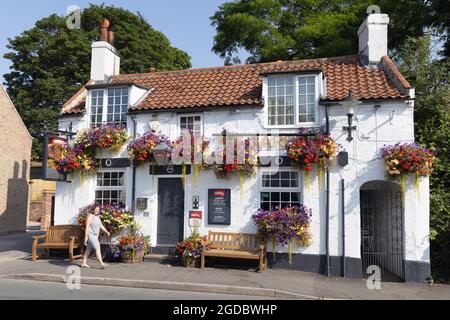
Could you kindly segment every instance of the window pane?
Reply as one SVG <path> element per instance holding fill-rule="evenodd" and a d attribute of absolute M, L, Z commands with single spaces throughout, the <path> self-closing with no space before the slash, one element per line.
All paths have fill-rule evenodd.
<path fill-rule="evenodd" d="M 307 76 L 307 80 L 308 84 L 315 84 L 315 77 L 313 77 L 309 76 L 308 78 Z"/>
<path fill-rule="evenodd" d="M 307 122 L 307 116 L 305 115 L 299 115 L 299 122 Z"/>
<path fill-rule="evenodd" d="M 291 193 L 291 201 L 294 202 L 298 202 L 296 203 L 300 202 L 300 194 L 298 193 Z"/>
<path fill-rule="evenodd" d="M 266 202 L 270 201 L 270 193 L 266 192 L 262 192 L 264 193 L 261 193 L 261 200 L 262 202 Z"/>
<path fill-rule="evenodd" d="M 285 202 L 289 202 L 290 200 L 290 193 L 281 193 L 281 201 Z"/>
<path fill-rule="evenodd" d="M 299 89 L 299 94 L 303 95 L 307 93 L 306 90 L 307 90 L 306 86 L 300 86 Z"/>
<path fill-rule="evenodd" d="M 269 195 L 271 196 L 271 200 L 272 202 L 276 201 L 280 201 L 280 193 L 278 192 L 273 192 Z"/>

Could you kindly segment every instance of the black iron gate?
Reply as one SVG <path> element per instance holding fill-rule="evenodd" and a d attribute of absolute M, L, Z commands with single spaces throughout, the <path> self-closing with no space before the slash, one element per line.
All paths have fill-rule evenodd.
<path fill-rule="evenodd" d="M 403 214 L 402 197 L 400 192 L 390 191 L 386 190 L 362 190 L 360 195 L 361 197 L 361 252 L 363 271 L 363 275 L 367 276 L 367 268 L 372 265 L 380 266 L 382 281 L 404 281 L 403 222 Z"/>

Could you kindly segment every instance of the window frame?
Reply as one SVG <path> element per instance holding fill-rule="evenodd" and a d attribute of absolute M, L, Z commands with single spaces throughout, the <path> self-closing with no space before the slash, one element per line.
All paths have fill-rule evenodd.
<path fill-rule="evenodd" d="M 98 126 L 106 124 L 119 124 L 115 122 L 108 122 L 108 115 L 111 115 L 108 111 L 109 105 L 109 94 L 110 90 L 123 89 L 127 90 L 128 101 L 124 118 L 125 121 L 122 123 L 120 123 L 126 127 L 128 126 L 128 112 L 130 105 L 130 87 L 122 86 L 115 87 L 111 87 L 98 89 L 93 89 L 89 90 L 88 97 L 88 102 L 89 108 L 86 108 L 89 113 L 87 119 L 89 123 L 89 127 L 94 126 L 98 127 Z M 92 122 L 92 92 L 98 92 L 103 90 L 103 95 L 102 118 L 102 122 L 100 123 L 96 122 Z M 113 115 L 115 114 L 113 111 Z"/>
<path fill-rule="evenodd" d="M 127 172 L 126 168 L 107 168 L 109 169 L 104 168 L 106 169 L 101 169 L 96 172 L 95 181 L 95 189 L 94 194 L 95 198 L 95 202 L 99 202 L 97 199 L 97 192 L 100 191 L 121 191 L 124 196 L 123 197 L 123 205 L 126 206 L 127 199 L 127 195 L 126 176 Z M 121 186 L 98 186 L 98 174 L 104 174 L 107 173 L 123 173 L 123 185 Z M 104 198 L 102 198 L 102 205 L 104 204 L 103 202 Z"/>
<path fill-rule="evenodd" d="M 294 168 L 289 167 L 287 168 L 267 168 L 260 170 L 259 179 L 258 186 L 259 184 L 259 205 L 261 208 L 262 200 L 262 193 L 266 192 L 269 193 L 275 192 L 284 193 L 299 193 L 299 203 L 303 203 L 303 177 L 300 171 Z M 263 184 L 263 176 L 269 173 L 275 174 L 278 173 L 282 173 L 285 172 L 290 172 L 288 173 L 295 172 L 297 175 L 297 187 L 265 187 Z M 282 202 L 280 196 L 280 203 Z M 268 203 L 271 203 L 270 199 Z M 293 201 L 288 201 L 291 202 Z"/>
<path fill-rule="evenodd" d="M 181 114 L 177 115 L 177 128 L 178 136 L 182 136 L 183 133 L 181 127 L 181 119 L 183 118 L 187 118 L 191 117 L 194 118 L 194 125 L 195 123 L 195 117 L 199 117 L 200 119 L 200 131 L 199 135 L 202 136 L 203 136 L 204 129 L 203 126 L 203 116 L 204 115 L 196 113 L 198 114 Z"/>
<path fill-rule="evenodd" d="M 321 73 L 290 74 L 281 74 L 276 74 L 266 75 L 263 81 L 264 91 L 264 105 L 265 115 L 264 119 L 265 127 L 267 128 L 286 129 L 302 127 L 311 127 L 319 125 L 319 118 L 320 114 L 319 109 L 319 105 L 320 97 L 322 92 Z M 269 78 L 273 77 L 293 77 L 294 81 L 294 95 L 293 99 L 294 105 L 294 125 L 271 125 L 269 121 Z M 299 122 L 299 78 L 305 78 L 308 77 L 315 77 L 315 122 Z"/>

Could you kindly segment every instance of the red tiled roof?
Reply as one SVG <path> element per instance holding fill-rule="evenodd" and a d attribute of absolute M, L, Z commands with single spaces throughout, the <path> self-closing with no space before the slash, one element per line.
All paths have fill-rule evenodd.
<path fill-rule="evenodd" d="M 379 99 L 392 99 L 407 98 L 408 96 L 391 81 L 382 66 L 378 67 L 364 67 L 359 64 L 358 56 L 346 56 L 342 57 L 268 63 L 175 71 L 138 74 L 119 75 L 112 78 L 112 83 L 134 83 L 153 89 L 140 104 L 131 108 L 133 110 L 151 110 L 197 108 L 220 106 L 231 106 L 262 105 L 262 91 L 263 73 L 292 72 L 322 71 L 327 80 L 327 95 L 322 99 L 330 101 L 339 101 L 346 98 L 350 89 L 355 98 L 360 100 Z M 394 74 L 402 84 L 402 79 L 407 83 L 396 68 Z"/>
<path fill-rule="evenodd" d="M 86 86 L 94 83 L 94 80 L 90 80 L 82 87 L 62 106 L 61 115 L 71 115 L 83 113 L 85 110 L 86 95 L 87 89 L 86 91 Z"/>

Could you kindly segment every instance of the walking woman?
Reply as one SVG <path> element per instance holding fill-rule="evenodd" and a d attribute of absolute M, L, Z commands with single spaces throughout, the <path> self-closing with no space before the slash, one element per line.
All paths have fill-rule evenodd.
<path fill-rule="evenodd" d="M 86 249 L 81 267 L 84 268 L 91 268 L 87 264 L 87 260 L 89 257 L 92 250 L 95 250 L 96 256 L 101 265 L 104 270 L 108 265 L 103 262 L 102 258 L 100 245 L 99 241 L 100 229 L 110 237 L 110 234 L 103 225 L 100 219 L 100 207 L 97 206 L 94 210 L 94 214 L 88 214 L 86 222 L 86 226 L 84 244 L 86 245 Z"/>

